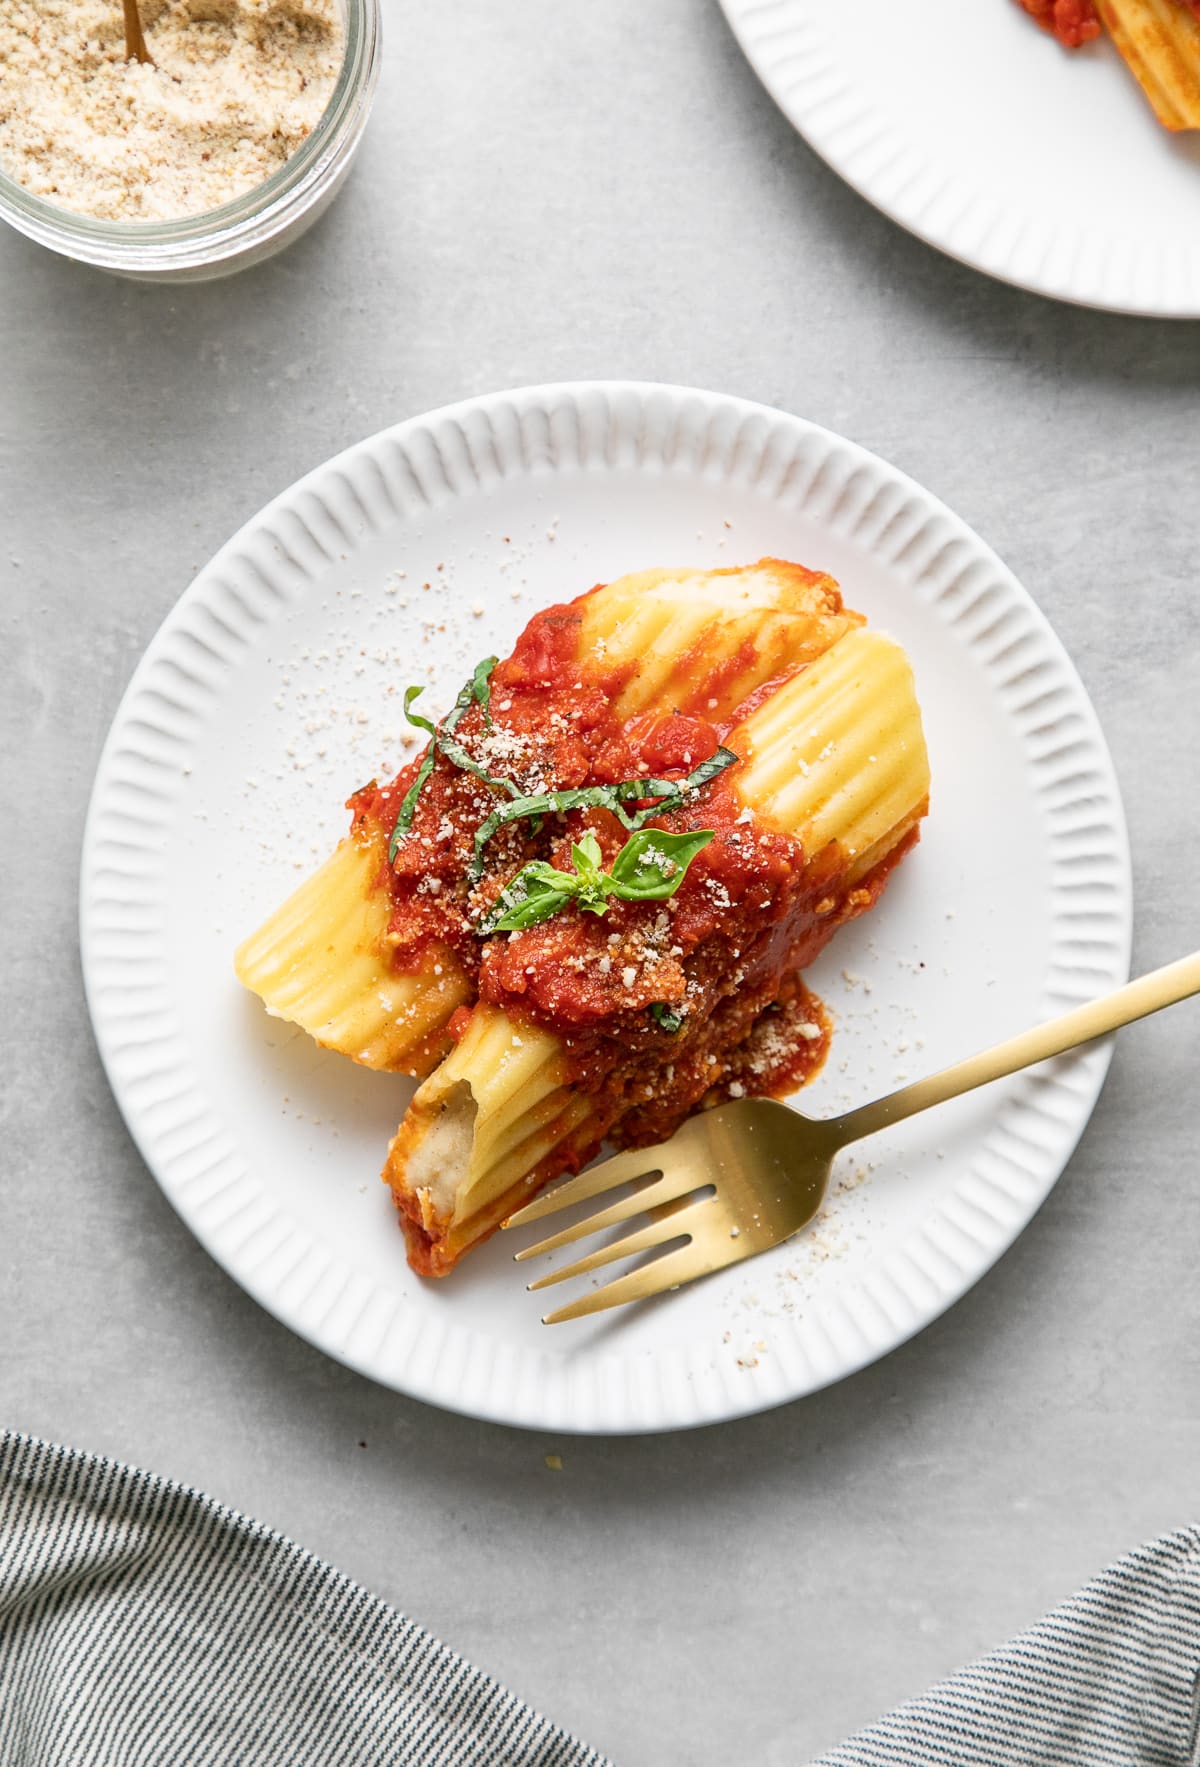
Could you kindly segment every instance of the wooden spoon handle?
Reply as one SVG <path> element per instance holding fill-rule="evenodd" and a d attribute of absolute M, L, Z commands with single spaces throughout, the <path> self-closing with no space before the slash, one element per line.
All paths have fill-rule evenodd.
<path fill-rule="evenodd" d="M 138 0 L 123 0 L 126 59 L 152 64 L 152 58 L 149 53 L 145 41 L 138 8 Z"/>

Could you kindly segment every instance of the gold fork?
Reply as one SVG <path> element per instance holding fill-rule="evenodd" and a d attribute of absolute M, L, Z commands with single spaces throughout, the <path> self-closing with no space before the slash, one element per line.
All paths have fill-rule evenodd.
<path fill-rule="evenodd" d="M 878 1100 L 833 1119 L 815 1120 L 772 1100 L 747 1098 L 690 1117 L 670 1139 L 656 1147 L 620 1153 L 535 1199 L 504 1222 L 506 1228 L 522 1225 L 642 1179 L 635 1192 L 515 1255 L 518 1261 L 533 1258 L 648 1213 L 650 1223 L 527 1285 L 533 1291 L 588 1273 L 616 1260 L 658 1250 L 659 1256 L 544 1317 L 544 1324 L 554 1324 L 653 1296 L 762 1252 L 793 1236 L 811 1221 L 823 1204 L 834 1156 L 846 1146 L 939 1103 L 1061 1053 L 1200 992 L 1200 952 L 1131 982 L 1101 999 L 1075 1009 Z"/>

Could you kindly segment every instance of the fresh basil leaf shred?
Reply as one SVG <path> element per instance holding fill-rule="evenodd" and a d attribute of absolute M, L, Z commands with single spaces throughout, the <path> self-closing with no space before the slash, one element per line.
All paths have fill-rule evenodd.
<path fill-rule="evenodd" d="M 410 832 L 420 792 L 433 770 L 436 757 L 435 748 L 432 742 L 427 750 L 417 774 L 402 803 L 389 841 L 388 854 L 389 864 L 394 864 L 401 840 Z"/>
<path fill-rule="evenodd" d="M 489 656 L 476 665 L 471 681 L 460 690 L 453 707 L 440 728 L 424 715 L 412 711 L 413 702 L 425 691 L 424 685 L 411 685 L 405 690 L 403 710 L 406 720 L 413 726 L 427 732 L 432 738 L 417 777 L 402 803 L 389 843 L 389 863 L 394 863 L 400 840 L 410 831 L 420 792 L 433 770 L 439 749 L 458 767 L 473 774 L 493 788 L 506 790 L 513 796 L 519 795 L 519 789 L 511 780 L 490 775 L 452 739 L 452 733 L 470 705 L 477 702 L 483 710 L 486 728 L 491 728 L 490 705 L 490 679 L 499 659 Z"/>
<path fill-rule="evenodd" d="M 645 830 L 632 834 L 615 858 L 611 873 L 599 870 L 601 850 L 595 836 L 588 832 L 580 843 L 572 844 L 573 871 L 561 871 L 545 861 L 531 861 L 502 889 L 491 912 L 475 927 L 477 936 L 486 937 L 496 932 L 522 930 L 549 918 L 574 899 L 582 912 L 606 915 L 609 895 L 625 901 L 665 900 L 674 895 L 694 857 L 714 838 L 714 830 L 690 831 L 680 834 L 659 830 Z"/>
<path fill-rule="evenodd" d="M 443 722 L 437 734 L 438 747 L 452 764 L 476 777 L 493 789 L 507 791 L 512 798 L 520 796 L 520 788 L 509 778 L 489 774 L 454 738 L 453 733 L 467 710 L 476 702 L 484 709 L 486 725 L 490 728 L 490 675 L 498 659 L 488 658 L 478 665 L 470 681 L 460 690 L 453 707 Z"/>
<path fill-rule="evenodd" d="M 738 760 L 738 756 L 732 751 L 720 745 L 711 757 L 697 766 L 681 784 L 688 789 L 697 789 Z"/>
<path fill-rule="evenodd" d="M 552 867 L 546 862 L 538 861 L 524 868 L 501 892 L 490 914 L 475 929 L 478 936 L 489 936 L 495 932 L 524 930 L 549 918 L 567 903 L 576 892 L 576 880 Z"/>
<path fill-rule="evenodd" d="M 660 801 L 636 813 L 632 825 L 636 829 L 652 818 L 681 807 L 688 792 L 697 790 L 739 759 L 734 753 L 722 746 L 717 749 L 712 757 L 700 764 L 683 781 L 667 781 L 649 780 L 641 782 L 642 790 L 634 795 L 643 797 L 662 794 Z"/>
<path fill-rule="evenodd" d="M 490 774 L 443 728 L 438 737 L 438 748 L 459 769 L 476 777 L 494 789 L 508 792 L 514 798 L 520 796 L 520 788 L 509 778 Z"/>
<path fill-rule="evenodd" d="M 664 1002 L 652 1002 L 648 1009 L 651 1015 L 662 1029 L 672 1034 L 678 1033 L 682 1029 L 684 1022 L 684 1017 Z"/>
<path fill-rule="evenodd" d="M 545 815 L 586 807 L 609 808 L 629 833 L 638 832 L 650 819 L 680 808 L 688 792 L 697 790 L 739 758 L 723 746 L 681 781 L 640 778 L 603 786 L 576 788 L 524 797 L 513 779 L 490 774 L 454 739 L 453 732 L 472 703 L 480 704 L 486 727 L 491 728 L 490 685 L 497 658 L 483 658 L 457 696 L 454 706 L 439 726 L 411 708 L 425 687 L 415 684 L 404 691 L 404 716 L 410 724 L 427 732 L 431 741 L 416 778 L 404 799 L 389 841 L 389 863 L 394 863 L 400 840 L 410 832 L 419 797 L 441 751 L 453 765 L 479 779 L 493 790 L 508 792 L 511 801 L 493 811 L 480 825 L 475 834 L 470 880 L 477 883 L 483 871 L 483 849 L 500 827 L 519 819 L 530 819 L 533 834 L 539 833 Z M 605 912 L 603 874 L 596 870 L 596 880 L 587 879 L 589 900 L 583 905 L 597 914 Z M 628 801 L 651 800 L 632 815 L 624 807 Z"/>
<path fill-rule="evenodd" d="M 569 893 L 547 891 L 537 896 L 530 898 L 489 923 L 487 930 L 489 934 L 510 931 L 524 931 L 550 918 L 564 907 L 571 898 Z"/>
<path fill-rule="evenodd" d="M 436 735 L 437 729 L 435 723 L 420 713 L 414 713 L 411 708 L 414 702 L 425 690 L 424 685 L 411 685 L 405 690 L 403 710 L 406 720 L 415 727 L 423 729 L 431 735 Z"/>
<path fill-rule="evenodd" d="M 607 913 L 607 897 L 610 887 L 610 880 L 600 868 L 602 852 L 595 835 L 588 831 L 580 842 L 572 844 L 572 861 L 579 881 L 575 894 L 581 910 L 602 916 Z"/>
<path fill-rule="evenodd" d="M 483 849 L 499 828 L 513 821 L 560 812 L 575 808 L 598 807 L 616 808 L 611 797 L 615 787 L 598 786 L 568 789 L 525 797 L 517 797 L 509 803 L 497 807 L 481 824 L 475 835 L 473 860 L 469 874 L 472 882 L 478 881 L 483 869 Z M 631 826 L 627 818 L 623 818 L 627 827 Z"/>
<path fill-rule="evenodd" d="M 400 841 L 410 832 L 420 792 L 433 770 L 436 758 L 437 740 L 436 724 L 421 714 L 413 712 L 412 705 L 424 690 L 423 685 L 411 685 L 405 691 L 403 707 L 404 717 L 413 727 L 422 729 L 429 733 L 432 739 L 413 783 L 403 800 L 389 840 L 388 853 L 389 864 L 394 864 Z"/>
<path fill-rule="evenodd" d="M 492 727 L 490 709 L 491 676 L 499 659 L 493 656 L 484 659 L 477 665 L 472 678 L 472 690 L 475 699 L 483 711 L 485 727 L 489 731 Z"/>
<path fill-rule="evenodd" d="M 681 806 L 687 792 L 698 789 L 739 759 L 732 751 L 722 747 L 683 780 L 675 782 L 650 779 L 629 780 L 612 785 L 577 788 L 522 798 L 516 796 L 509 804 L 498 807 L 479 826 L 474 839 L 474 853 L 469 875 L 472 882 L 477 882 L 483 871 L 483 850 L 499 828 L 524 817 L 536 817 L 577 808 L 599 807 L 611 810 L 629 832 L 636 832 L 648 820 Z M 625 801 L 654 797 L 659 800 L 631 816 L 624 808 Z"/>
<path fill-rule="evenodd" d="M 591 873 L 598 872 L 602 853 L 599 843 L 594 833 L 589 830 L 585 833 L 580 841 L 572 844 L 572 856 L 576 869 L 583 877 Z"/>
<path fill-rule="evenodd" d="M 442 729 L 453 729 L 474 702 L 474 682 L 473 678 L 461 687 L 450 711 L 442 722 Z"/>

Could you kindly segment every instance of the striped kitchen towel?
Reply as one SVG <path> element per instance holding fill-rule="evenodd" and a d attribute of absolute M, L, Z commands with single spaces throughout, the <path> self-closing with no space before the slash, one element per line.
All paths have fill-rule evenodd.
<path fill-rule="evenodd" d="M 96 1457 L 0 1433 L 0 1767 L 439 1767 L 609 1767 L 602 1757 L 532 1711 L 403 1617 L 288 1540 L 186 1488 Z M 1197 1670 L 1200 1665 L 1200 1529 L 1188 1529 L 1141 1547 L 1016 1639 L 833 1750 L 813 1767 L 1197 1767 Z"/>
<path fill-rule="evenodd" d="M 190 1489 L 93 1456 L 4 1432 L 0 1437 L 0 1765 L 8 1767 L 468 1767 L 607 1767 L 602 1757 L 544 1719 L 404 1617 L 295 1544 Z"/>
<path fill-rule="evenodd" d="M 813 1767 L 1196 1767 L 1200 1760 L 1200 1528 L 1189 1528 L 1144 1545 L 1116 1563 L 1027 1631 L 827 1754 Z"/>

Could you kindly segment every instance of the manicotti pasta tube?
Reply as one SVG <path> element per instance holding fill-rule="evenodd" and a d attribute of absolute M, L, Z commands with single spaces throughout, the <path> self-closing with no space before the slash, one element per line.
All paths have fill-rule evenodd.
<path fill-rule="evenodd" d="M 1200 129 L 1200 19 L 1179 0 L 1097 0 L 1097 8 L 1118 50 L 1146 94 L 1160 123 L 1171 131 Z"/>
<path fill-rule="evenodd" d="M 418 1090 L 391 1146 L 384 1172 L 400 1210 L 414 1268 L 441 1275 L 545 1181 L 592 1158 L 605 1135 L 631 1144 L 662 1139 L 695 1106 L 797 1079 L 821 1034 L 821 1023 L 797 978 L 835 930 L 873 904 L 893 866 L 912 843 L 928 804 L 929 768 L 912 673 L 901 647 L 878 633 L 854 627 L 767 694 L 722 740 L 738 762 L 664 823 L 714 831 L 670 899 L 589 916 L 570 903 L 541 923 L 491 939 L 482 963 L 480 1002 L 458 1016 L 456 1045 Z M 603 809 L 594 814 L 596 839 L 607 855 L 625 836 Z"/>
<path fill-rule="evenodd" d="M 419 755 L 391 786 L 357 797 L 353 829 L 329 858 L 237 950 L 234 967 L 243 984 L 261 997 L 269 1013 L 297 1024 L 321 1044 L 371 1068 L 425 1076 L 451 1047 L 446 1027 L 454 1012 L 476 996 L 478 961 L 473 938 L 438 937 L 434 915 L 419 938 L 409 937 L 415 892 L 436 880 L 419 876 L 406 894 L 404 856 L 389 855 L 399 808 L 425 757 Z M 862 619 L 845 608 L 832 578 L 780 560 L 765 559 L 752 566 L 725 570 L 653 570 L 624 576 L 536 617 L 511 658 L 497 667 L 491 679 L 493 705 L 514 688 L 527 689 L 538 668 L 562 661 L 565 633 L 582 692 L 602 693 L 611 716 L 626 725 L 652 713 L 701 715 L 710 724 L 727 720 L 741 703 L 774 678 L 813 660 Z M 476 704 L 455 730 L 489 768 L 525 784 L 537 784 L 540 756 L 529 732 L 505 733 L 499 711 L 489 732 Z M 454 768 L 440 757 L 431 783 Z"/>

